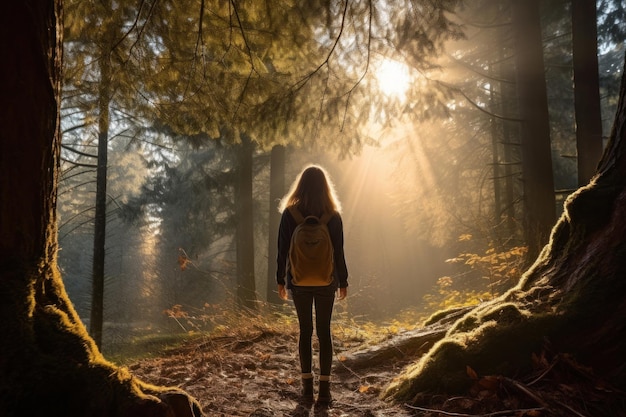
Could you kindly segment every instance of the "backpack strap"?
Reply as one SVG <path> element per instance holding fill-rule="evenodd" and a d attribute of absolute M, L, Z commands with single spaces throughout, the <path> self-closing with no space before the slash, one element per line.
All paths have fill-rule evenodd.
<path fill-rule="evenodd" d="M 305 219 L 298 209 L 294 206 L 289 206 L 288 209 L 290 213 L 295 220 L 297 224 L 299 224 L 303 223 Z"/>
<path fill-rule="evenodd" d="M 319 219 L 321 224 L 327 225 L 330 220 L 333 216 L 334 215 L 330 213 L 326 213 Z"/>

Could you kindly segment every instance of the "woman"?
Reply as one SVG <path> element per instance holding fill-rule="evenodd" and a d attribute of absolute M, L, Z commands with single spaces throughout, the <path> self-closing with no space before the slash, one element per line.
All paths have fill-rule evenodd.
<path fill-rule="evenodd" d="M 277 280 L 279 296 L 284 300 L 288 299 L 287 290 L 291 291 L 299 322 L 299 354 L 302 376 L 302 396 L 305 401 L 313 401 L 312 345 L 313 323 L 313 305 L 315 305 L 315 326 L 319 344 L 319 379 L 318 402 L 325 403 L 331 402 L 330 379 L 333 351 L 330 325 L 336 291 L 340 301 L 347 296 L 348 276 L 343 247 L 343 226 L 340 214 L 340 204 L 335 195 L 334 190 L 324 170 L 318 166 L 309 166 L 303 170 L 281 202 L 280 207 L 282 214 L 278 235 Z M 293 233 L 300 222 L 309 215 L 325 220 L 332 245 L 332 273 L 329 280 L 330 284 L 323 282 L 316 284 L 308 281 L 306 285 L 296 285 L 302 281 L 294 281 L 294 275 L 289 263 L 289 252 Z"/>

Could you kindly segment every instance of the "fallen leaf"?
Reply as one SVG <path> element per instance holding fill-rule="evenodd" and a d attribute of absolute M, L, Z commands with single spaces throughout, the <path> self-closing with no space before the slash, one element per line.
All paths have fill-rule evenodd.
<path fill-rule="evenodd" d="M 498 389 L 499 385 L 499 378 L 495 376 L 485 376 L 478 381 L 478 384 L 483 388 L 491 391 L 495 391 Z"/>

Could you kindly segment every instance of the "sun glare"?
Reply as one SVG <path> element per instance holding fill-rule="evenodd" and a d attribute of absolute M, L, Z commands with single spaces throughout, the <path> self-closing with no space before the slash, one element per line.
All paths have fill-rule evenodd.
<path fill-rule="evenodd" d="M 409 72 L 407 66 L 395 60 L 385 59 L 380 65 L 379 69 L 376 73 L 376 77 L 378 81 L 380 90 L 388 96 L 395 96 L 403 100 L 410 82 Z"/>

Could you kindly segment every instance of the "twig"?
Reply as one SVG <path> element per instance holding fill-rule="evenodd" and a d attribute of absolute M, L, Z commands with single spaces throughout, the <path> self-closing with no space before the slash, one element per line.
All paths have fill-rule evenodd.
<path fill-rule="evenodd" d="M 335 354 L 338 360 L 338 364 L 340 365 L 349 372 L 349 373 L 358 378 L 359 378 L 360 381 L 363 377 L 356 372 L 350 367 L 349 367 L 343 362 L 339 356 L 340 355 Z"/>
<path fill-rule="evenodd" d="M 564 408 L 571 412 L 576 416 L 581 417 L 587 417 L 587 416 L 583 414 L 572 408 L 566 404 L 561 401 L 557 401 L 558 404 Z"/>
<path fill-rule="evenodd" d="M 316 73 L 320 72 L 323 67 L 328 65 L 333 53 L 338 45 L 343 33 L 345 27 L 345 23 L 348 9 L 349 1 L 346 1 L 344 7 L 342 14 L 341 20 L 341 24 L 339 32 L 335 39 L 333 44 L 324 61 L 318 65 L 316 69 L 307 75 L 290 87 L 290 90 L 298 90 L 304 86 Z"/>
<path fill-rule="evenodd" d="M 169 317 L 175 320 L 175 321 L 183 330 L 183 331 L 187 332 L 187 330 L 179 320 L 175 316 L 170 314 Z"/>
<path fill-rule="evenodd" d="M 538 408 L 518 409 L 505 410 L 484 414 L 473 414 L 450 412 L 436 409 L 432 409 L 414 406 L 408 405 L 410 404 L 405 404 L 405 406 L 411 409 L 419 411 L 430 412 L 442 414 L 447 416 L 460 417 L 493 417 L 510 415 L 514 415 L 520 413 L 524 413 L 534 411 L 542 411 L 545 409 L 542 407 Z"/>
<path fill-rule="evenodd" d="M 539 381 L 553 369 L 557 362 L 557 360 L 554 360 L 547 369 L 536 378 L 528 383 L 527 385 L 530 386 L 534 384 Z"/>
<path fill-rule="evenodd" d="M 502 380 L 506 382 L 526 395 L 542 406 L 544 408 L 549 408 L 549 405 L 539 395 L 532 391 L 530 389 L 519 382 L 510 378 L 502 377 Z"/>

